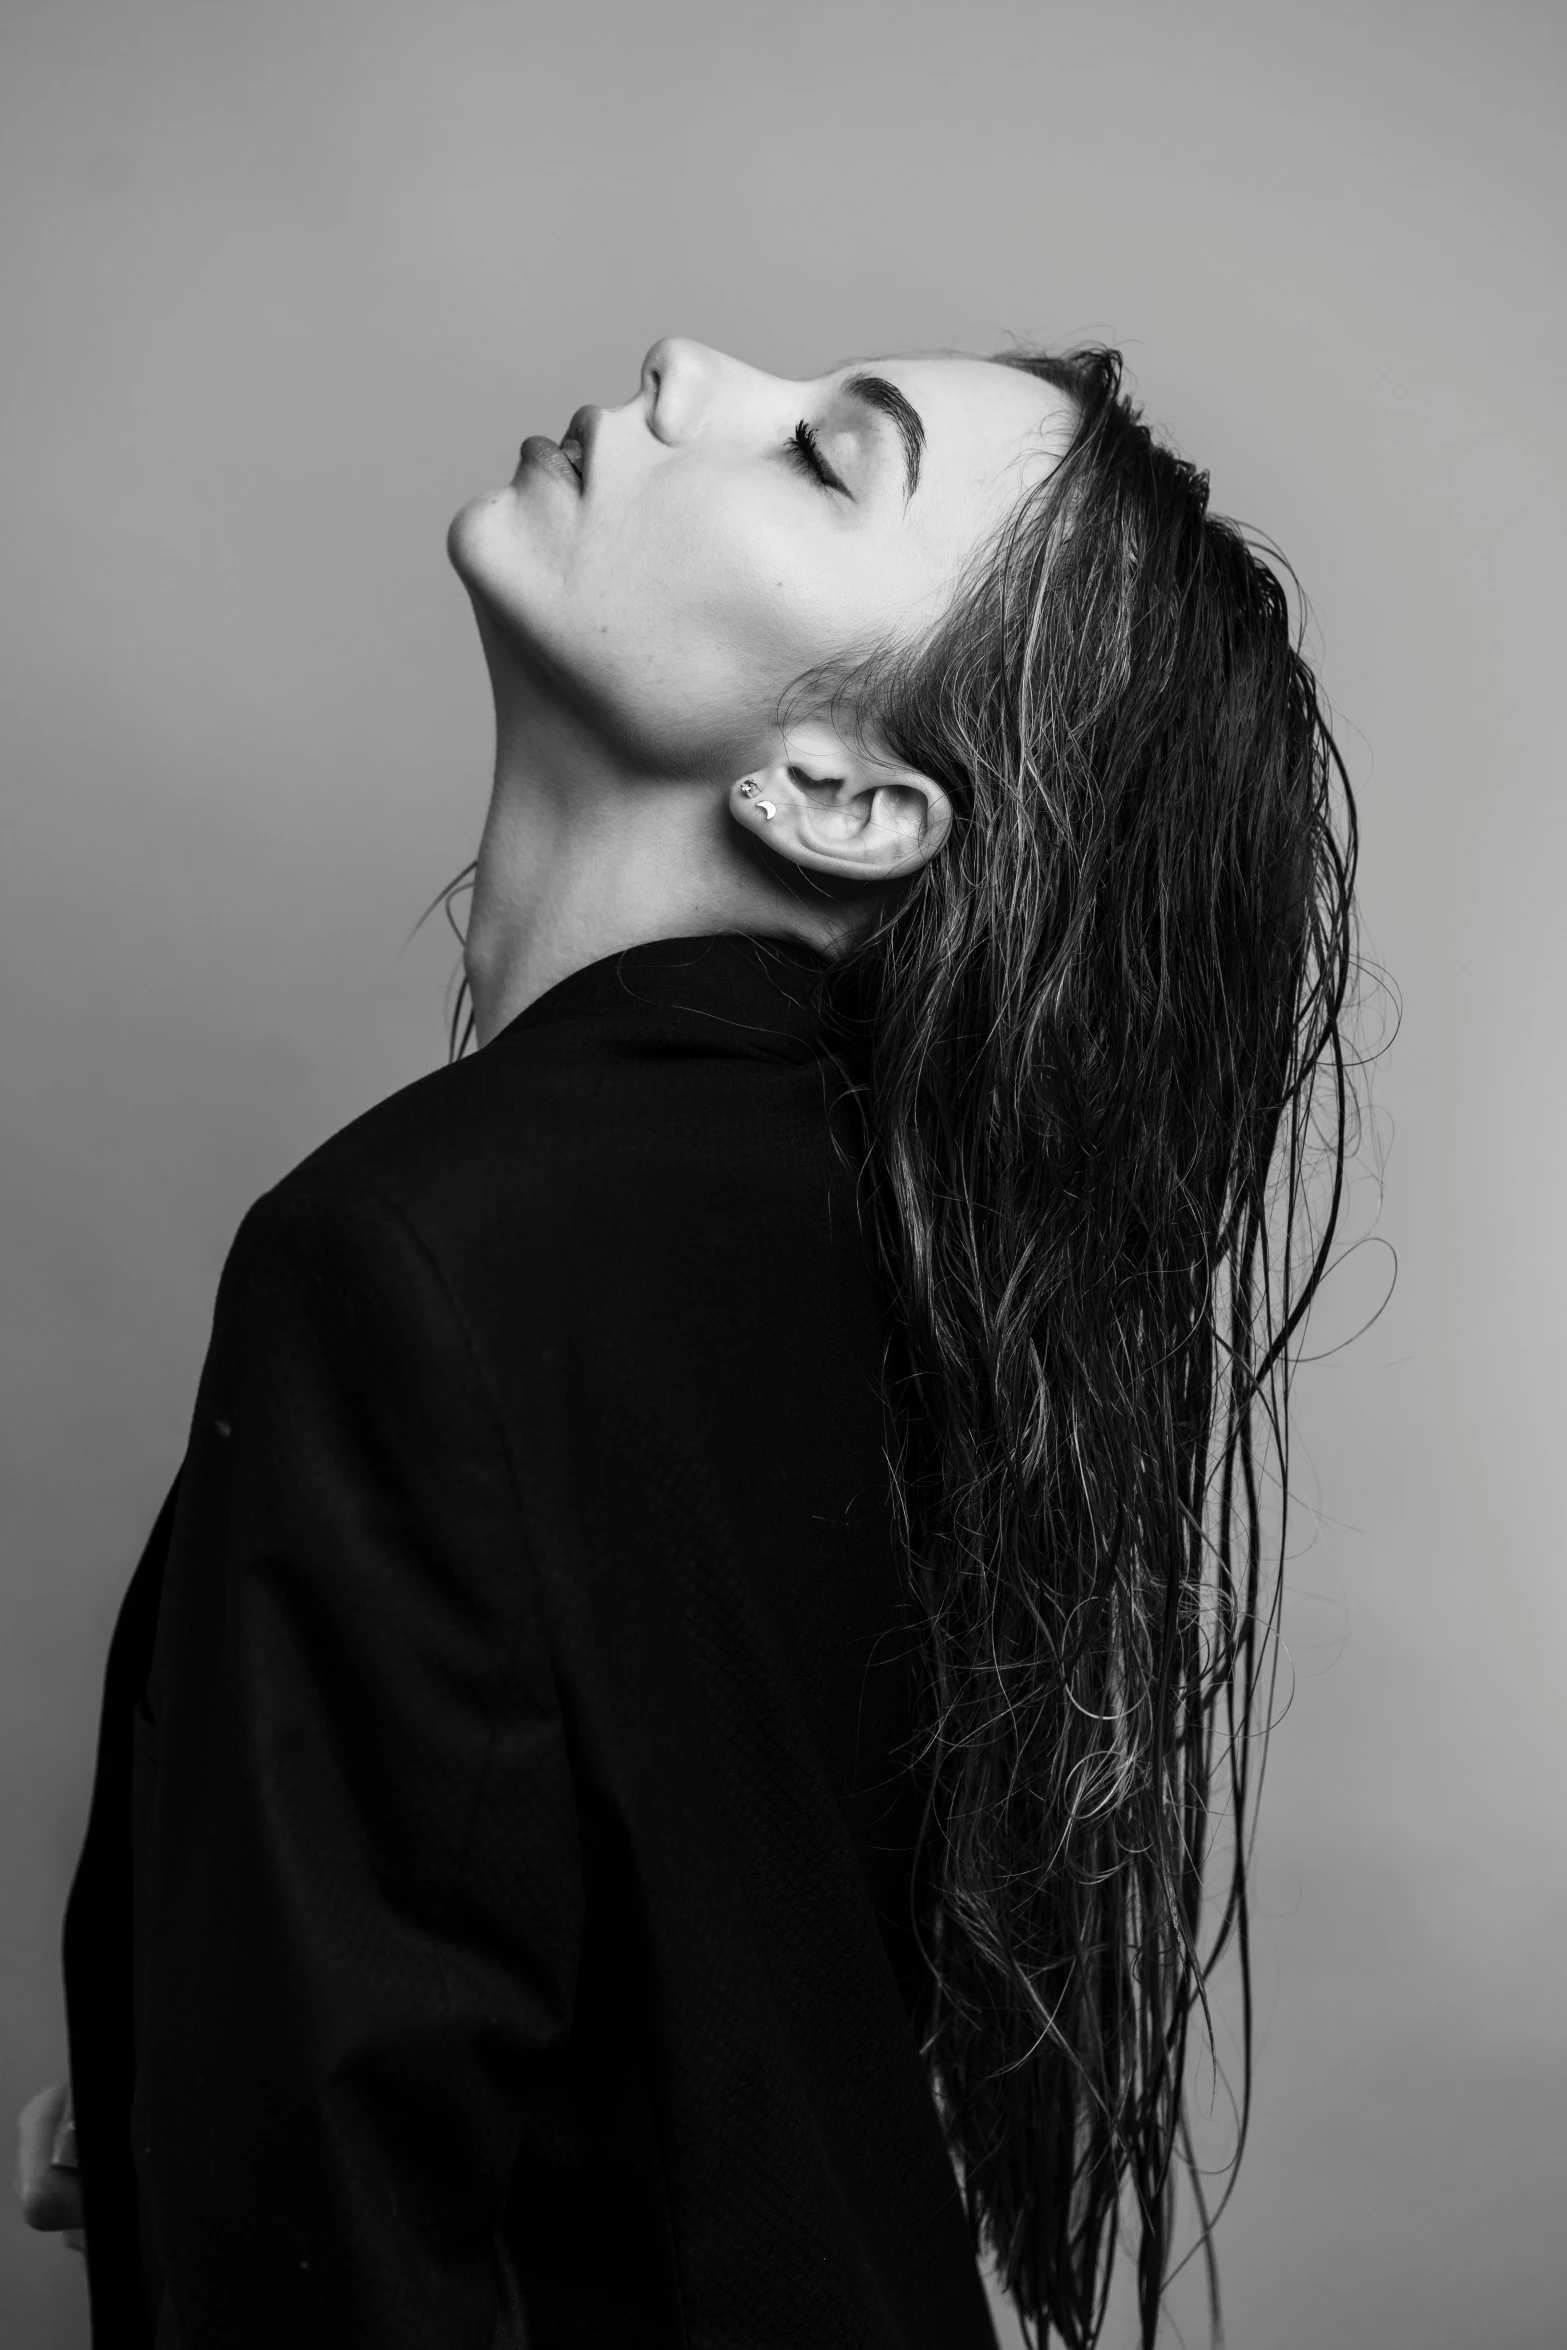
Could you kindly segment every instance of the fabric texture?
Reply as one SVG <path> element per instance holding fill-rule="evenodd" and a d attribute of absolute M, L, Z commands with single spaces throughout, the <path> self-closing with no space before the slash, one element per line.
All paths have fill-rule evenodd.
<path fill-rule="evenodd" d="M 110 1652 L 91 1817 L 65 1923 L 66 1988 L 96 2350 L 493 2350 L 993 2350 L 994 2336 L 915 2032 L 924 1981 L 913 1924 L 915 1646 L 893 1535 L 880 1380 L 891 1330 L 857 1218 L 855 1114 L 812 1026 L 810 949 L 730 934 L 641 945 L 566 978 L 474 1056 L 400 1093 L 326 1144 L 248 1214 L 224 1269 L 185 1462 L 128 1592 Z"/>

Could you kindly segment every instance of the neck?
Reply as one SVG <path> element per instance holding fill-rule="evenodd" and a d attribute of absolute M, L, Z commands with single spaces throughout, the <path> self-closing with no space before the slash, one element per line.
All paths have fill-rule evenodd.
<path fill-rule="evenodd" d="M 846 941 L 850 909 L 801 900 L 801 877 L 759 849 L 729 817 L 725 783 L 653 777 L 624 768 L 572 718 L 530 693 L 497 691 L 496 776 L 476 867 L 464 958 L 479 1046 L 569 974 L 624 948 L 657 939 L 732 931 L 797 938 L 829 954 Z"/>

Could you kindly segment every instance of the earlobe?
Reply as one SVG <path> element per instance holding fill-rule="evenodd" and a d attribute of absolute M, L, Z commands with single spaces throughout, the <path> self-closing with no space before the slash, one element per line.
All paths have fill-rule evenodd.
<path fill-rule="evenodd" d="M 740 799 L 754 801 L 757 812 L 770 822 L 775 818 L 777 811 L 773 802 L 759 796 L 761 786 L 753 776 L 744 780 L 737 787 L 737 794 Z"/>

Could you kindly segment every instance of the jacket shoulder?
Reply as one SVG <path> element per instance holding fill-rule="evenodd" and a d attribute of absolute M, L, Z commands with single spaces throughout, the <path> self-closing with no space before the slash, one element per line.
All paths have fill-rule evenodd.
<path fill-rule="evenodd" d="M 315 1148 L 254 1205 L 247 1222 L 338 1221 L 378 1202 L 397 1211 L 421 1234 L 436 1235 L 456 1216 L 467 1223 L 501 1207 L 537 1204 L 540 1189 L 549 1183 L 550 1137 L 567 1115 L 561 1087 L 519 1055 L 510 1056 L 506 1066 L 482 1054 L 428 1073 L 371 1107 Z"/>

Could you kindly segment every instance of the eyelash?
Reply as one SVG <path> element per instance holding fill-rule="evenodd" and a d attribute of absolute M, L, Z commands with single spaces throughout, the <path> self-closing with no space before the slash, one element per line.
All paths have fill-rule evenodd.
<path fill-rule="evenodd" d="M 835 489 L 841 487 L 820 454 L 815 430 L 804 418 L 797 423 L 789 446 L 801 463 L 822 486 Z"/>

